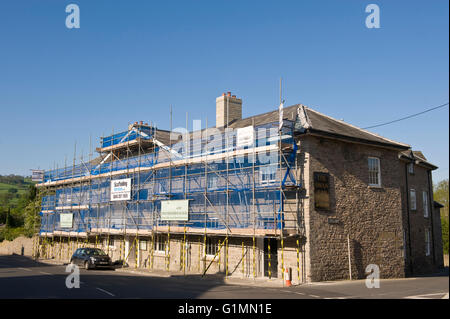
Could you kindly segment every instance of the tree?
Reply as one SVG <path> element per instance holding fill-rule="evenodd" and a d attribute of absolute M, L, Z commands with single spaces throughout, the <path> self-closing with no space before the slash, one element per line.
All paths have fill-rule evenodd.
<path fill-rule="evenodd" d="M 433 196 L 434 200 L 438 202 L 444 206 L 444 207 L 440 209 L 441 216 L 442 234 L 444 253 L 448 255 L 449 241 L 449 178 L 441 181 L 436 185 L 434 185 Z"/>

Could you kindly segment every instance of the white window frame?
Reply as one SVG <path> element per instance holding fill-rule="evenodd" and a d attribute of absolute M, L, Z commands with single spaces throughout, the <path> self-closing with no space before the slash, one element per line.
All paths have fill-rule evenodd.
<path fill-rule="evenodd" d="M 425 231 L 425 254 L 426 256 L 430 256 L 431 254 L 431 233 L 429 228 L 426 228 Z"/>
<path fill-rule="evenodd" d="M 263 185 L 268 185 L 272 183 L 276 182 L 277 171 L 278 169 L 278 164 L 272 165 L 274 164 L 271 164 L 266 166 L 260 167 L 259 171 L 260 177 L 260 184 Z"/>
<path fill-rule="evenodd" d="M 146 240 L 139 240 L 139 250 L 142 251 L 147 251 L 148 249 L 148 241 Z"/>
<path fill-rule="evenodd" d="M 376 157 L 368 157 L 368 163 L 369 181 L 369 186 L 376 187 L 381 187 L 381 169 L 380 158 Z M 378 183 L 371 183 L 371 173 L 375 173 L 375 171 L 371 170 L 371 166 L 370 164 L 371 160 L 375 160 L 377 164 L 377 168 L 376 173 Z"/>
<path fill-rule="evenodd" d="M 210 257 L 215 256 L 219 249 L 219 239 L 216 237 L 207 237 L 206 242 L 205 251 L 205 255 Z"/>
<path fill-rule="evenodd" d="M 415 189 L 410 189 L 410 210 L 416 211 L 417 209 L 417 200 L 416 193 Z"/>
<path fill-rule="evenodd" d="M 154 237 L 154 244 L 153 242 L 154 248 L 154 252 L 158 254 L 166 254 L 167 246 L 167 236 L 163 234 L 156 234 Z M 161 251 L 160 247 L 161 249 L 160 245 L 162 245 L 163 249 Z"/>
<path fill-rule="evenodd" d="M 423 191 L 422 193 L 423 197 L 423 207 L 424 217 L 427 218 L 429 217 L 429 210 L 428 197 L 428 193 L 427 191 Z"/>

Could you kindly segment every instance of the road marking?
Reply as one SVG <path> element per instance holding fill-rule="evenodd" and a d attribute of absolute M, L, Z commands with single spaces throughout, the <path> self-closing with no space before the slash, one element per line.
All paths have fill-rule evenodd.
<path fill-rule="evenodd" d="M 53 275 L 50 273 L 40 271 L 41 274 L 49 275 Z"/>
<path fill-rule="evenodd" d="M 109 295 L 114 297 L 115 295 L 103 289 L 97 287 L 96 289 L 101 291 Z"/>
<path fill-rule="evenodd" d="M 304 293 L 298 292 L 292 292 L 299 295 L 306 295 Z"/>
<path fill-rule="evenodd" d="M 29 269 L 20 267 L 17 269 L 19 269 L 31 272 L 33 270 Z"/>
<path fill-rule="evenodd" d="M 420 295 L 416 295 L 404 297 L 406 299 L 434 299 L 432 298 L 428 298 L 432 296 L 444 295 L 442 299 L 447 299 L 448 297 L 448 293 L 444 292 L 439 292 L 441 293 L 424 294 Z"/>
<path fill-rule="evenodd" d="M 315 295 L 309 295 L 310 297 L 319 298 L 321 298 L 319 296 Z"/>

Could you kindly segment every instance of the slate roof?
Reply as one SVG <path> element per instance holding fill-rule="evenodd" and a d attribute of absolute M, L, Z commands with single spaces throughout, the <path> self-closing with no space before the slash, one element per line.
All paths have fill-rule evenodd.
<path fill-rule="evenodd" d="M 413 161 L 417 164 L 421 164 L 434 170 L 438 168 L 438 167 L 428 161 L 425 157 L 421 151 L 406 150 L 406 151 L 401 152 L 399 157 L 402 158 L 412 161 Z"/>
<path fill-rule="evenodd" d="M 332 137 L 346 139 L 355 142 L 361 142 L 376 145 L 397 148 L 401 150 L 406 150 L 410 148 L 410 145 L 394 141 L 357 127 L 342 121 L 327 116 L 301 104 L 296 104 L 283 109 L 283 118 L 289 120 L 296 120 L 298 111 L 305 115 L 305 120 L 301 123 L 304 129 L 304 133 L 310 133 Z M 228 127 L 237 128 L 252 125 L 253 121 L 255 126 L 268 123 L 279 121 L 278 109 L 273 111 L 232 122 Z"/>

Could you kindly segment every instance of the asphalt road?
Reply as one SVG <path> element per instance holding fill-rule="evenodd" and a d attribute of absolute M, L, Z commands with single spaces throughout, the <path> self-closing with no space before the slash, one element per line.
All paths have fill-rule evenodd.
<path fill-rule="evenodd" d="M 203 279 L 199 276 L 178 276 L 164 277 L 150 276 L 110 270 L 80 270 L 80 288 L 74 288 L 70 289 L 66 287 L 66 279 L 69 274 L 65 272 L 66 266 L 52 265 L 36 262 L 26 257 L 14 255 L 12 256 L 0 256 L 0 299 L 57 298 L 69 299 L 74 298 L 90 299 L 117 298 L 152 298 L 213 299 L 332 299 L 374 298 L 436 299 L 448 298 L 449 286 L 448 274 L 439 276 L 386 280 L 381 280 L 380 288 L 367 289 L 363 280 L 320 283 L 315 283 L 283 288 L 272 284 L 267 286 L 253 285 L 251 280 L 245 281 L 238 285 L 230 285 L 219 279 Z"/>

